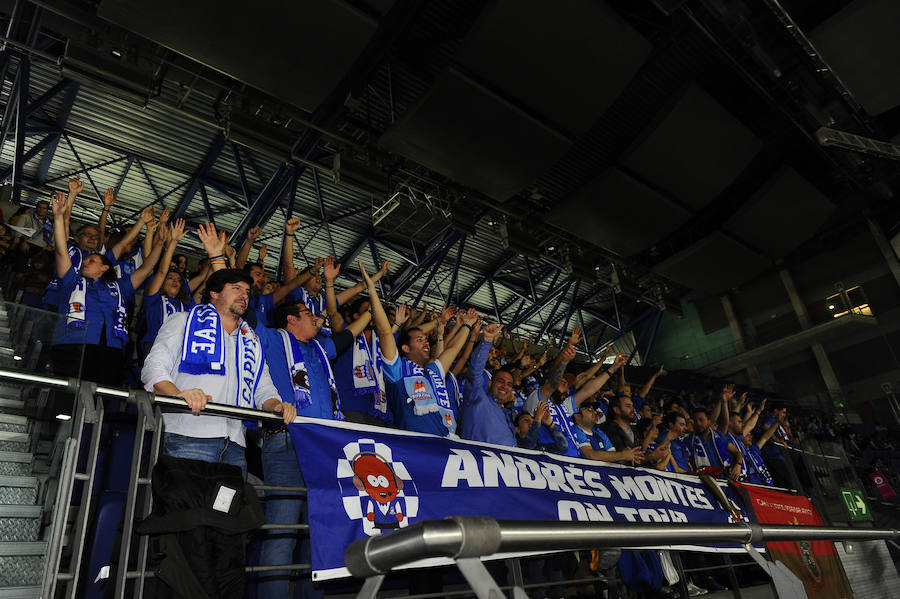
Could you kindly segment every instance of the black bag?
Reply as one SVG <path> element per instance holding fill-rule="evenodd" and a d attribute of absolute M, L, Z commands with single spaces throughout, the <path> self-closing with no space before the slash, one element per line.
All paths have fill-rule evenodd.
<path fill-rule="evenodd" d="M 249 532 L 258 528 L 266 521 L 254 489 L 243 480 L 241 469 L 232 465 L 161 456 L 152 473 L 153 513 L 134 528 L 138 534 L 151 534 L 151 567 L 156 573 L 156 580 L 164 584 L 152 584 L 149 579 L 144 596 L 155 597 L 182 597 L 186 599 L 227 598 L 244 598 L 246 588 L 246 548 Z"/>

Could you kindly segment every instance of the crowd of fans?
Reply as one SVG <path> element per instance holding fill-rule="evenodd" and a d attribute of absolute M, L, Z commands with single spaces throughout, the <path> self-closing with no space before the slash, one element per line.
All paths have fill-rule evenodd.
<path fill-rule="evenodd" d="M 263 480 L 273 486 L 305 485 L 286 426 L 297 415 L 389 427 L 680 473 L 702 473 L 764 485 L 792 486 L 782 448 L 795 443 L 785 406 L 736 392 L 732 384 L 706 394 L 653 390 L 667 372 L 661 368 L 640 384 L 628 379 L 627 356 L 620 354 L 585 365 L 574 363 L 582 332 L 577 326 L 559 351 L 516 336 L 499 323 L 489 322 L 471 308 L 449 306 L 436 310 L 383 303 L 376 282 L 390 271 L 388 262 L 370 275 L 360 261 L 361 281 L 340 290 L 336 284 L 342 267 L 329 255 L 298 270 L 294 264 L 293 235 L 301 225 L 297 218 L 287 220 L 281 258 L 282 280 L 273 280 L 263 265 L 267 246 L 253 250 L 261 230 L 252 228 L 240 249 L 229 246 L 226 234 L 207 223 L 196 231 L 207 253 L 192 271 L 177 246 L 188 233 L 184 221 L 146 207 L 128 229 L 108 231 L 106 219 L 117 198 L 108 190 L 99 222 L 70 229 L 72 207 L 84 185 L 77 177 L 69 182 L 69 192 L 16 213 L 0 231 L 0 250 L 7 265 L 19 275 L 23 303 L 59 313 L 50 354 L 54 373 L 83 378 L 114 386 L 128 382 L 128 364 L 136 363 L 145 389 L 183 398 L 195 414 L 165 414 L 164 454 L 236 465 L 247 474 L 247 428 L 238 420 L 198 415 L 211 402 L 268 410 L 282 415 L 283 425 L 266 424 L 258 433 Z M 261 565 L 291 564 L 296 538 L 274 530 L 262 548 Z M 275 524 L 301 521 L 304 507 L 301 499 L 287 495 L 281 500 L 266 501 L 267 521 Z M 802 432 L 842 440 L 850 451 L 860 441 L 833 423 L 814 419 L 805 424 Z M 277 572 L 259 588 L 259 597 L 282 596 L 287 592 L 287 572 Z M 307 580 L 307 597 L 316 593 Z"/>

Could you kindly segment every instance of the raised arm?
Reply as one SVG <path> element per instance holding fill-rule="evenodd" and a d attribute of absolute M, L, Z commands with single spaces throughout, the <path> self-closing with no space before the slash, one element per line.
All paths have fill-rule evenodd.
<path fill-rule="evenodd" d="M 391 327 L 392 333 L 397 333 L 409 319 L 409 307 L 405 304 L 401 304 L 396 307 L 395 318 L 395 323 Z"/>
<path fill-rule="evenodd" d="M 294 217 L 287 220 L 285 224 L 285 235 L 282 246 L 282 254 L 281 258 L 282 266 L 282 271 L 286 280 L 294 278 L 297 274 L 297 270 L 294 264 L 293 247 L 294 235 L 301 225 L 300 219 Z"/>
<path fill-rule="evenodd" d="M 364 281 L 360 281 L 354 285 L 344 290 L 338 294 L 336 300 L 339 305 L 343 305 L 350 301 L 357 295 L 366 289 L 366 285 Z M 385 261 L 379 270 L 371 276 L 372 280 L 377 283 L 388 271 L 390 265 L 388 261 Z"/>
<path fill-rule="evenodd" d="M 661 365 L 659 370 L 650 377 L 650 378 L 641 389 L 639 393 L 640 397 L 646 398 L 653 386 L 656 380 L 660 376 L 665 376 L 667 373 Z"/>
<path fill-rule="evenodd" d="M 84 183 L 80 180 L 80 175 L 77 175 L 68 181 L 68 195 L 64 204 L 65 220 L 65 229 L 64 231 L 67 241 L 70 235 L 70 221 L 72 209 L 75 201 L 78 195 L 84 188 Z"/>
<path fill-rule="evenodd" d="M 147 228 L 144 237 L 142 246 L 143 256 L 147 256 L 152 252 L 154 241 L 156 236 L 154 234 L 157 229 L 167 227 L 171 213 L 168 208 L 164 208 L 158 220 L 146 224 Z M 165 236 L 168 240 L 168 235 Z"/>
<path fill-rule="evenodd" d="M 61 192 L 57 192 L 52 199 L 51 204 L 54 220 L 54 251 L 57 277 L 63 278 L 72 265 L 68 251 L 66 229 L 67 229 L 66 222 L 67 218 L 66 207 L 66 196 Z"/>
<path fill-rule="evenodd" d="M 778 417 L 768 426 L 764 430 L 760 437 L 755 443 L 760 449 L 768 442 L 777 430 L 779 426 L 783 424 L 786 418 L 786 412 L 782 416 Z"/>
<path fill-rule="evenodd" d="M 601 369 L 605 362 L 607 354 L 608 356 L 609 346 L 608 346 L 602 357 L 590 367 L 581 373 L 577 375 L 575 385 L 576 389 L 580 389 L 584 384 L 596 376 L 597 372 Z"/>
<path fill-rule="evenodd" d="M 156 234 L 157 238 L 150 255 L 146 256 L 141 266 L 130 275 L 131 282 L 134 289 L 137 289 L 153 271 L 160 257 L 163 248 L 168 238 L 168 231 L 167 227 L 159 227 Z"/>
<path fill-rule="evenodd" d="M 375 329 L 380 341 L 381 353 L 384 359 L 389 363 L 394 361 L 397 357 L 398 353 L 396 341 L 391 330 L 391 325 L 378 296 L 376 284 L 368 274 L 360 260 L 358 265 L 364 281 L 366 282 L 372 312 L 375 323 Z"/>
<path fill-rule="evenodd" d="M 198 228 L 197 234 L 203 244 L 209 258 L 209 266 L 212 272 L 226 268 L 225 255 L 226 237 L 224 232 L 217 232 L 214 223 L 202 223 Z"/>
<path fill-rule="evenodd" d="M 372 312 L 370 311 L 365 312 L 358 318 L 347 325 L 347 330 L 349 330 L 356 339 L 365 329 L 372 319 Z"/>
<path fill-rule="evenodd" d="M 743 422 L 742 433 L 745 435 L 751 432 L 755 427 L 761 414 L 764 409 L 768 398 L 764 398 L 760 404 L 754 409 L 749 417 Z"/>
<path fill-rule="evenodd" d="M 729 400 L 734 396 L 734 384 L 725 385 L 721 394 L 721 400 L 718 406 L 719 410 L 711 420 L 717 424 L 717 430 L 723 431 L 727 431 L 728 423 L 730 417 Z"/>
<path fill-rule="evenodd" d="M 136 239 L 142 227 L 143 227 L 156 220 L 152 206 L 147 206 L 141 213 L 137 221 L 133 224 L 122 238 L 111 250 L 117 260 L 125 253 L 126 249 L 130 247 Z"/>
<path fill-rule="evenodd" d="M 203 269 L 194 277 L 188 280 L 188 288 L 189 292 L 193 293 L 195 289 L 203 285 L 203 284 L 210 274 L 211 272 L 211 266 L 208 261 Z"/>
<path fill-rule="evenodd" d="M 619 353 L 614 362 L 607 371 L 591 379 L 583 385 L 581 389 L 577 390 L 573 398 L 576 406 L 580 406 L 583 401 L 598 392 L 609 379 L 611 375 L 624 366 L 627 358 L 624 353 Z"/>
<path fill-rule="evenodd" d="M 337 301 L 335 295 L 334 283 L 340 271 L 341 264 L 334 265 L 334 256 L 327 256 L 323 268 L 323 276 L 325 280 L 325 288 L 326 310 L 333 331 L 337 332 L 344 328 L 344 320 L 338 310 Z"/>
<path fill-rule="evenodd" d="M 261 232 L 261 227 L 257 226 L 248 230 L 246 239 L 237 256 L 235 266 L 237 268 L 243 268 L 245 265 L 249 256 L 251 249 Z"/>
<path fill-rule="evenodd" d="M 112 206 L 116 202 L 115 191 L 113 188 L 108 188 L 105 193 L 103 202 L 105 207 L 101 211 L 100 217 L 98 221 L 98 230 L 101 242 L 105 245 L 106 239 L 106 227 L 108 215 Z"/>
<path fill-rule="evenodd" d="M 484 336 L 482 341 L 472 354 L 471 364 L 465 377 L 469 384 L 480 385 L 483 377 L 491 346 L 496 340 L 500 331 L 498 324 L 488 324 L 483 329 Z"/>
<path fill-rule="evenodd" d="M 157 266 L 156 275 L 149 284 L 146 291 L 147 295 L 154 295 L 161 289 L 169 270 L 169 267 L 178 244 L 185 235 L 185 223 L 183 219 L 177 219 L 172 225 L 165 248 L 165 252 Z"/>
<path fill-rule="evenodd" d="M 459 353 L 466 339 L 465 335 L 457 335 L 454 340 L 453 344 L 448 346 L 440 355 L 437 360 L 441 365 L 443 372 L 448 372 Z M 462 322 L 462 326 L 467 328 L 471 331 L 475 322 L 477 321 L 478 315 L 474 308 L 470 308 L 465 314 L 458 314 L 457 316 Z"/>
<path fill-rule="evenodd" d="M 471 333 L 468 337 L 461 354 L 457 359 L 454 364 L 451 371 L 454 376 L 460 376 L 465 367 L 471 355 L 476 344 L 481 329 L 482 323 L 480 317 L 473 326 Z"/>
<path fill-rule="evenodd" d="M 547 397 L 556 390 L 562 380 L 567 364 L 576 356 L 576 348 L 572 345 L 567 345 L 556 357 L 551 365 L 549 373 L 540 391 L 542 397 Z"/>

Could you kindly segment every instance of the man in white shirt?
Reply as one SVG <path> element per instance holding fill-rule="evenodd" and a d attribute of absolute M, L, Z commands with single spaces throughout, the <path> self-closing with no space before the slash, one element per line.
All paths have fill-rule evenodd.
<path fill-rule="evenodd" d="M 179 313 L 170 318 L 161 328 L 142 370 L 141 377 L 146 389 L 161 394 L 182 397 L 194 414 L 169 413 L 163 415 L 165 428 L 163 452 L 168 455 L 211 462 L 221 462 L 239 466 L 246 477 L 245 440 L 244 424 L 238 419 L 199 415 L 209 402 L 261 409 L 282 414 L 285 423 L 291 423 L 296 415 L 295 406 L 281 401 L 262 356 L 261 344 L 252 328 L 241 318 L 248 305 L 251 282 L 248 275 L 236 269 L 216 270 L 208 280 L 202 303 L 190 312 Z M 201 338 L 212 337 L 211 344 L 221 348 L 220 361 L 207 372 L 197 374 L 198 367 L 185 368 L 186 353 L 185 335 L 194 335 L 205 326 L 201 311 L 205 304 L 211 306 L 216 313 L 207 312 L 207 316 L 218 317 L 218 323 L 200 331 Z M 222 257 L 207 247 L 212 264 Z M 186 355 L 196 361 L 196 357 Z"/>

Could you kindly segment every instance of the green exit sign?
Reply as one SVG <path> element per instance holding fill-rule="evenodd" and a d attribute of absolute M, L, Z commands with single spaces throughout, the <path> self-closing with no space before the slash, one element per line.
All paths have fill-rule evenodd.
<path fill-rule="evenodd" d="M 841 488 L 841 495 L 847 509 L 851 520 L 857 521 L 860 520 L 874 520 L 864 499 L 862 492 L 856 489 L 845 489 Z"/>

